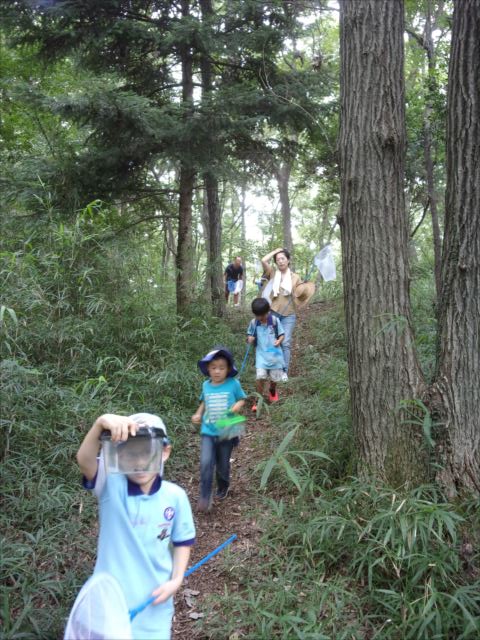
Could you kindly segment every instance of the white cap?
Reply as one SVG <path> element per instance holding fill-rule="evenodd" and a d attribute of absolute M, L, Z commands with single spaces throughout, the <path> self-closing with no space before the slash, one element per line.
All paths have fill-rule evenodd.
<path fill-rule="evenodd" d="M 146 413 L 138 413 L 129 416 L 129 420 L 130 419 L 138 424 L 139 426 L 156 429 L 160 429 L 164 431 L 165 436 L 167 436 L 167 430 L 165 425 L 162 419 L 158 416 L 154 414 Z"/>

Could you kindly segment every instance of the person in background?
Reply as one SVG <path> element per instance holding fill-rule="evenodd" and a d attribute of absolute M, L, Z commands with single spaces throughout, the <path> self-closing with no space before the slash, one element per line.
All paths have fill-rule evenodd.
<path fill-rule="evenodd" d="M 243 271 L 242 260 L 240 256 L 237 256 L 226 268 L 224 272 L 225 292 L 225 298 L 228 305 L 230 293 L 233 293 L 234 306 L 239 306 L 239 293 L 235 293 L 235 289 L 239 280 L 243 280 Z"/>
<path fill-rule="evenodd" d="M 273 403 L 279 400 L 276 383 L 283 380 L 284 355 L 280 346 L 284 339 L 284 331 L 280 321 L 270 311 L 270 306 L 266 298 L 255 298 L 252 303 L 251 308 L 255 317 L 249 324 L 247 331 L 247 343 L 256 345 L 256 389 L 258 394 L 263 397 L 266 381 L 269 380 L 269 401 Z M 252 407 L 252 412 L 258 410 L 256 401 Z"/>
<path fill-rule="evenodd" d="M 288 374 L 291 352 L 292 336 L 296 321 L 295 291 L 301 283 L 301 278 L 290 270 L 290 252 L 284 248 L 278 248 L 264 256 L 261 260 L 264 272 L 268 280 L 261 294 L 270 304 L 272 313 L 281 321 L 285 336 L 281 346 L 283 351 L 285 363 L 282 381 L 288 380 Z M 273 258 L 274 266 L 270 263 Z"/>
<path fill-rule="evenodd" d="M 253 283 L 257 286 L 259 295 L 268 280 L 268 279 L 263 272 L 260 277 L 256 276 L 253 279 Z"/>

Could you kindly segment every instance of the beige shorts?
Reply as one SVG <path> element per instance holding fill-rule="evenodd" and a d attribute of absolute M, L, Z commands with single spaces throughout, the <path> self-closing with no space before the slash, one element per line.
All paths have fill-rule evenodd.
<path fill-rule="evenodd" d="M 270 380 L 273 382 L 282 382 L 283 380 L 284 373 L 283 369 L 272 369 L 256 368 L 256 380 Z"/>

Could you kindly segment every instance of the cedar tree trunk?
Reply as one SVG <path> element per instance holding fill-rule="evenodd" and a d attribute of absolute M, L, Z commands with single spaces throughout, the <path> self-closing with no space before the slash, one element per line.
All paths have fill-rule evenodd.
<path fill-rule="evenodd" d="M 442 275 L 442 293 L 439 309 L 439 370 L 436 386 L 441 402 L 441 441 L 439 449 L 442 467 L 439 478 L 451 497 L 465 491 L 480 494 L 480 2 L 476 0 L 455 0 L 454 9 L 447 105 L 448 109 L 447 134 L 447 178 Z"/>
<path fill-rule="evenodd" d="M 192 210 L 193 192 L 195 180 L 195 172 L 188 162 L 189 149 L 186 145 L 180 168 L 179 191 L 179 216 L 176 263 L 177 270 L 176 285 L 177 313 L 183 315 L 188 312 L 192 298 L 193 284 L 193 254 L 192 231 Z M 193 59 L 191 49 L 187 43 L 181 47 L 182 87 L 182 98 L 185 109 L 185 118 L 191 117 L 193 106 Z M 183 17 L 189 16 L 189 0 L 182 0 L 181 4 Z"/>
<path fill-rule="evenodd" d="M 404 174 L 405 136 L 403 55 L 404 11 L 403 0 L 340 0 L 341 105 L 339 149 L 340 156 L 341 204 L 339 220 L 342 238 L 344 288 L 352 420 L 358 451 L 361 474 L 374 474 L 396 484 L 422 477 L 425 468 L 422 449 L 418 444 L 418 437 L 405 421 L 401 406 L 419 396 L 423 388 L 423 381 L 414 351 L 410 317 L 408 251 L 409 232 L 404 199 Z"/>

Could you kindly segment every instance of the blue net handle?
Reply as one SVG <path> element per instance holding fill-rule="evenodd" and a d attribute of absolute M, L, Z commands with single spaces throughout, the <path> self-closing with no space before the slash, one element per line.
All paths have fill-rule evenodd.
<path fill-rule="evenodd" d="M 227 546 L 233 542 L 237 538 L 237 534 L 234 534 L 215 549 L 208 554 L 185 572 L 184 577 L 188 577 L 189 576 L 216 555 Z M 148 606 L 154 602 L 155 598 L 153 595 L 140 605 L 130 610 L 129 609 L 130 622 L 142 611 Z"/>

